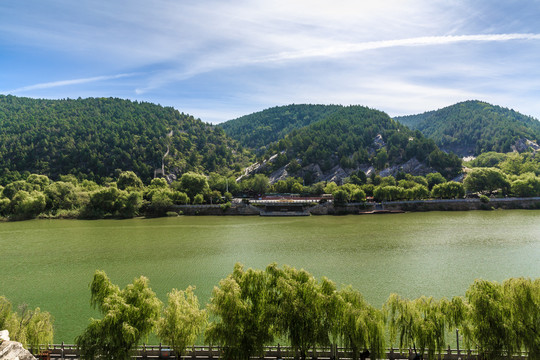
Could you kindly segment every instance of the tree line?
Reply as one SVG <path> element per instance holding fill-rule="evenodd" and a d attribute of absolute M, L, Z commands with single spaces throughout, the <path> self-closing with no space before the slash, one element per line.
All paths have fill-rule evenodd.
<path fill-rule="evenodd" d="M 25 178 L 0 185 L 0 218 L 15 220 L 37 218 L 76 218 L 89 219 L 113 217 L 120 218 L 131 218 L 137 216 L 164 216 L 172 212 L 174 205 L 197 204 L 221 204 L 224 210 L 230 207 L 233 197 L 248 197 L 259 196 L 269 193 L 289 193 L 307 196 L 319 196 L 323 194 L 332 194 L 336 205 L 369 200 L 384 201 L 435 199 L 459 199 L 470 193 L 486 196 L 506 196 L 527 197 L 540 196 L 540 159 L 529 154 L 506 154 L 488 153 L 470 163 L 471 168 L 467 170 L 464 182 L 449 181 L 439 173 L 431 173 L 424 176 L 414 176 L 400 171 L 394 176 L 382 177 L 373 172 L 369 177 L 361 170 L 353 173 L 340 186 L 333 182 L 319 182 L 306 186 L 303 178 L 291 177 L 271 184 L 265 174 L 256 174 L 237 183 L 235 177 L 212 172 L 209 176 L 193 172 L 186 172 L 177 180 L 169 184 L 164 178 L 153 178 L 147 186 L 133 171 L 116 171 L 117 178 L 107 177 L 102 185 L 90 180 L 78 180 L 74 175 L 60 175 L 58 181 L 52 181 L 46 175 L 30 174 Z M 488 168 L 482 165 L 495 165 Z"/>
<path fill-rule="evenodd" d="M 134 348 L 150 334 L 154 333 L 180 356 L 198 340 L 222 347 L 224 358 L 245 360 L 263 354 L 264 347 L 285 339 L 295 350 L 296 358 L 305 359 L 310 349 L 339 344 L 352 350 L 354 360 L 369 354 L 371 359 L 384 358 L 386 346 L 397 347 L 401 350 L 414 349 L 418 355 L 431 360 L 446 347 L 456 327 L 463 336 L 465 347 L 477 349 L 482 360 L 506 358 L 525 350 L 530 360 L 540 357 L 540 279 L 512 278 L 500 283 L 477 279 L 467 290 L 464 297 L 456 296 L 451 299 L 426 297 L 408 299 L 392 293 L 380 309 L 370 305 L 357 290 L 349 286 L 338 289 L 332 281 L 324 277 L 319 280 L 306 271 L 287 266 L 279 267 L 273 262 L 265 270 L 247 269 L 237 262 L 232 272 L 215 286 L 206 309 L 202 309 L 191 285 L 185 290 L 173 289 L 168 295 L 165 307 L 150 287 L 148 279 L 141 275 L 123 289 L 112 283 L 103 271 L 96 271 L 90 285 L 91 303 L 102 315 L 102 319 L 91 319 L 86 329 L 75 339 L 84 359 L 108 358 L 113 359 L 129 359 Z M 38 309 L 34 311 L 34 323 L 41 323 L 42 330 L 35 332 L 35 325 L 29 325 L 25 331 L 12 330 L 17 328 L 20 317 L 10 313 L 12 304 L 0 296 L 0 327 L 8 327 L 16 340 L 35 345 L 52 341 L 52 318 Z M 40 338 L 32 338 L 32 333 L 39 333 Z"/>

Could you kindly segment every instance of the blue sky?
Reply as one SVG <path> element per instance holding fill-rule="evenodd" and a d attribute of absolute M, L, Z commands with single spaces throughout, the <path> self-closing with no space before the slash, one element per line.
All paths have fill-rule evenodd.
<path fill-rule="evenodd" d="M 271 1 L 179 0 L 0 0 L 0 93 L 37 98 L 117 97 L 169 105 L 208 122 L 217 123 L 270 107 L 295 103 L 358 104 L 385 111 L 392 116 L 412 114 L 436 109 L 469 99 L 479 99 L 540 118 L 540 0 L 445 1 L 399 0 L 275 0 Z"/>

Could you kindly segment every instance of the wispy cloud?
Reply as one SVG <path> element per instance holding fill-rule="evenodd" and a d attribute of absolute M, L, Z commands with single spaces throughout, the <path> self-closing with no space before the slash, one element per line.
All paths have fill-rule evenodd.
<path fill-rule="evenodd" d="M 127 73 L 125 74 L 120 74 L 108 76 L 101 76 L 85 78 L 74 79 L 57 81 L 51 82 L 41 83 L 25 86 L 18 88 L 6 91 L 4 92 L 7 93 L 14 94 L 24 92 L 36 90 L 40 90 L 53 88 L 67 86 L 78 85 L 96 82 L 105 81 L 135 76 L 137 73 Z"/>
<path fill-rule="evenodd" d="M 216 59 L 204 60 L 196 64 L 188 65 L 188 69 L 170 70 L 156 73 L 149 81 L 147 85 L 136 89 L 136 94 L 142 94 L 172 82 L 181 81 L 201 74 L 229 68 L 242 67 L 256 65 L 269 65 L 297 61 L 306 61 L 317 59 L 338 58 L 342 60 L 347 56 L 369 51 L 402 47 L 440 46 L 468 42 L 501 42 L 522 40 L 529 41 L 535 41 L 540 40 L 540 34 L 530 33 L 511 33 L 509 34 L 488 34 L 418 37 L 401 39 L 350 43 L 343 43 L 325 47 L 310 48 L 294 51 L 280 52 L 268 55 L 256 57 L 231 55 Z"/>
<path fill-rule="evenodd" d="M 314 49 L 309 49 L 293 52 L 286 52 L 258 59 L 254 59 L 253 62 L 269 62 L 293 60 L 300 59 L 318 57 L 335 57 L 350 53 L 355 53 L 380 49 L 399 47 L 427 46 L 442 45 L 464 42 L 489 42 L 519 40 L 540 40 L 540 34 L 487 34 L 483 35 L 468 35 L 446 36 L 435 36 L 419 37 L 403 39 L 376 41 L 343 44 L 334 46 Z"/>

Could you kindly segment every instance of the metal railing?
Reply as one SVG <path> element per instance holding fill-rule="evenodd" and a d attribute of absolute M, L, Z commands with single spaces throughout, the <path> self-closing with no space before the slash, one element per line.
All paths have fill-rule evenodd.
<path fill-rule="evenodd" d="M 158 345 L 143 345 L 139 346 L 134 350 L 132 359 L 183 359 L 187 360 L 192 359 L 222 359 L 223 353 L 222 348 L 218 346 L 194 346 L 186 350 L 183 356 L 177 357 L 173 350 L 169 346 L 160 344 Z M 39 351 L 35 356 L 39 359 L 80 359 L 80 351 L 76 345 L 61 343 L 63 344 L 44 345 L 40 346 Z M 335 346 L 312 349 L 307 353 L 307 359 L 330 360 L 348 360 L 353 358 L 353 353 L 351 349 Z M 253 357 L 253 359 L 276 360 L 282 359 L 285 360 L 298 358 L 298 354 L 294 348 L 289 346 L 282 346 L 278 344 L 274 346 L 266 346 L 264 356 L 262 357 Z M 449 348 L 435 355 L 437 360 L 476 360 L 479 353 L 475 350 L 467 350 L 451 349 Z M 386 351 L 384 359 L 397 360 L 414 359 L 416 354 L 411 348 L 405 351 L 390 348 Z M 511 357 L 512 360 L 524 360 L 527 356 L 527 352 L 522 352 Z M 367 355 L 366 359 L 372 359 Z"/>

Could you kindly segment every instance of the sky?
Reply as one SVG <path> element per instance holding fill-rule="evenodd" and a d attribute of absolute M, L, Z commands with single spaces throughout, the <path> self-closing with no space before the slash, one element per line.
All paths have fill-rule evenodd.
<path fill-rule="evenodd" d="M 361 105 L 387 112 L 391 116 L 414 114 L 437 109 L 462 101 L 475 99 L 510 108 L 540 120 L 540 0 L 429 0 L 275 0 L 269 1 L 233 0 L 0 0 L 0 94 L 49 99 L 100 97 L 112 97 L 151 102 L 173 107 L 209 123 L 218 123 L 271 107 L 292 104 L 324 104 Z"/>

